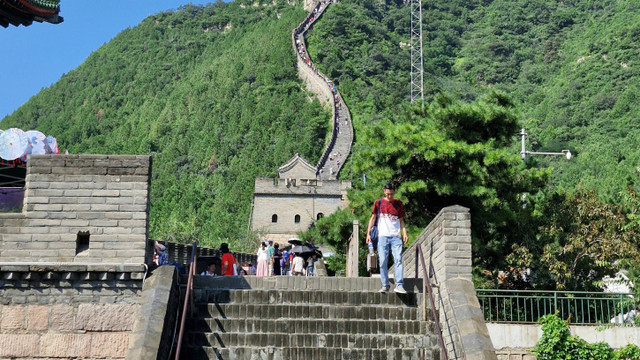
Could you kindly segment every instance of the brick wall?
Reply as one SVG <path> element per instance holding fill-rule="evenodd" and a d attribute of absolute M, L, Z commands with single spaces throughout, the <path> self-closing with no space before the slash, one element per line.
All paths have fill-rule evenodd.
<path fill-rule="evenodd" d="M 145 259 L 145 248 L 148 226 L 148 219 L 150 172 L 150 156 L 111 155 L 40 155 L 29 157 L 27 164 L 26 188 L 22 214 L 0 214 L 0 262 L 59 262 L 108 263 L 143 263 Z M 88 248 L 82 252 L 83 247 L 78 245 L 79 234 L 89 234 Z"/>
<path fill-rule="evenodd" d="M 294 186 L 288 186 L 281 180 L 276 186 L 271 179 L 259 178 L 255 181 L 254 206 L 252 224 L 254 230 L 263 232 L 273 238 L 272 234 L 295 234 L 300 231 L 306 230 L 316 220 L 319 213 L 327 216 L 349 204 L 346 200 L 346 191 L 352 184 L 348 181 L 325 181 L 316 186 L 309 186 L 298 184 Z M 300 215 L 300 223 L 295 223 L 295 215 Z M 272 219 L 273 214 L 277 215 L 277 222 L 273 224 Z"/>
<path fill-rule="evenodd" d="M 117 359 L 125 356 L 138 305 L 145 269 L 144 265 L 105 265 L 49 264 L 43 263 L 30 265 L 11 263 L 0 263 L 0 358 L 22 359 L 47 358 Z"/>
<path fill-rule="evenodd" d="M 474 359 L 497 359 L 472 281 L 471 225 L 469 209 L 459 206 L 453 206 L 442 209 L 439 213 L 404 253 L 403 258 L 405 277 L 425 277 L 416 250 L 419 245 L 424 256 L 430 283 L 439 285 L 434 290 L 434 299 L 439 315 L 444 340 L 450 359 Z"/>

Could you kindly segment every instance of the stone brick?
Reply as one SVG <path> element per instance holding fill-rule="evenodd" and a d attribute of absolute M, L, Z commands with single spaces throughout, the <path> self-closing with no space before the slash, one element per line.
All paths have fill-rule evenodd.
<path fill-rule="evenodd" d="M 5 331 L 16 331 L 25 329 L 25 306 L 3 306 L 1 314 L 2 316 L 0 322 L 1 329 Z"/>
<path fill-rule="evenodd" d="M 18 358 L 31 357 L 37 356 L 39 351 L 40 336 L 35 334 L 0 334 L 0 357 Z"/>
<path fill-rule="evenodd" d="M 127 333 L 100 333 L 96 334 L 92 334 L 91 345 L 91 351 L 90 356 L 93 358 L 124 358 L 126 354 L 130 335 Z"/>
<path fill-rule="evenodd" d="M 91 204 L 91 211 L 106 211 L 104 212 L 118 211 L 119 209 L 119 205 L 115 204 L 108 204 L 104 203 L 106 204 Z"/>
<path fill-rule="evenodd" d="M 82 203 L 78 204 L 64 204 L 62 208 L 64 212 L 85 211 L 90 211 L 90 204 L 85 203 Z"/>
<path fill-rule="evenodd" d="M 90 354 L 92 336 L 89 334 L 54 334 L 48 333 L 41 336 L 40 341 L 40 356 L 49 357 L 88 357 Z"/>
<path fill-rule="evenodd" d="M 50 203 L 52 204 L 34 204 L 31 208 L 31 204 L 29 204 L 30 207 L 32 211 L 62 211 L 62 204 L 56 204 Z"/>
<path fill-rule="evenodd" d="M 135 318 L 135 314 L 139 305 L 123 304 L 80 304 L 78 308 L 78 312 L 76 320 L 76 329 L 90 331 L 128 331 L 132 329 Z"/>
<path fill-rule="evenodd" d="M 48 329 L 49 311 L 49 307 L 41 305 L 30 305 L 27 309 L 27 330 L 32 331 L 40 331 Z"/>
<path fill-rule="evenodd" d="M 94 190 L 91 192 L 91 196 L 96 197 L 116 197 L 120 196 L 120 191 L 118 190 Z"/>
<path fill-rule="evenodd" d="M 50 329 L 58 331 L 70 331 L 74 329 L 74 309 L 72 306 L 64 304 L 56 304 L 51 307 L 50 316 Z"/>

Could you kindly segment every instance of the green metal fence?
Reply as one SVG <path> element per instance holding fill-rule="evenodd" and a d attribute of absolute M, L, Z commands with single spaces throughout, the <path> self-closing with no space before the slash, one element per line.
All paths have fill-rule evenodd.
<path fill-rule="evenodd" d="M 609 323 L 613 320 L 620 323 L 625 320 L 625 315 L 635 308 L 633 299 L 630 294 L 618 293 L 601 293 L 589 292 L 514 290 L 476 289 L 477 296 L 483 309 L 485 320 L 489 322 L 535 323 L 544 315 L 557 313 L 563 319 L 569 319 L 571 324 L 600 324 Z"/>

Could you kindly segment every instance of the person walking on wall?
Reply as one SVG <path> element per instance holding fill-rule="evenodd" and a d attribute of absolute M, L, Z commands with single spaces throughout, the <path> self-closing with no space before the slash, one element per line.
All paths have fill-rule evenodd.
<path fill-rule="evenodd" d="M 372 242 L 370 231 L 377 221 L 378 231 L 378 249 L 382 287 L 378 292 L 388 292 L 390 288 L 390 283 L 388 277 L 388 266 L 389 248 L 393 256 L 395 271 L 395 293 L 406 294 L 403 284 L 402 247 L 408 243 L 408 236 L 404 221 L 405 213 L 404 207 L 402 201 L 394 198 L 396 189 L 394 183 L 386 183 L 383 188 L 384 197 L 375 201 L 372 211 L 372 215 L 368 224 L 366 242 L 368 244 Z"/>

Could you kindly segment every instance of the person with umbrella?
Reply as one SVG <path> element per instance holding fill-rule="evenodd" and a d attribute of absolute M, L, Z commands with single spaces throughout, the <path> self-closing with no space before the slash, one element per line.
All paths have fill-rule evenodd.
<path fill-rule="evenodd" d="M 291 271 L 294 276 L 304 275 L 305 274 L 305 270 L 304 268 L 305 262 L 303 258 L 300 253 L 295 253 L 295 256 L 292 263 L 292 269 Z"/>

